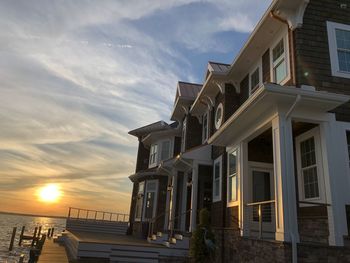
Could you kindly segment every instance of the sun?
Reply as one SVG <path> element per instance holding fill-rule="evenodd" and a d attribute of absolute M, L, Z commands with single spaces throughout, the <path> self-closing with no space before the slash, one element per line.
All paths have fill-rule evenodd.
<path fill-rule="evenodd" d="M 54 184 L 48 184 L 39 189 L 38 194 L 40 200 L 44 202 L 51 203 L 57 202 L 60 196 L 61 196 L 61 192 L 58 185 Z"/>

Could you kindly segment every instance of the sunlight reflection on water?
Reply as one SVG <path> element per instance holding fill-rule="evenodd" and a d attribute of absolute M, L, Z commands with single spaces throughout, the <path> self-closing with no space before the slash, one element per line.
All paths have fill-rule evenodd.
<path fill-rule="evenodd" d="M 22 253 L 26 255 L 25 263 L 28 259 L 29 247 L 29 242 L 27 242 L 21 247 L 18 246 L 20 232 L 23 225 L 26 227 L 26 233 L 33 233 L 35 227 L 42 226 L 42 233 L 46 233 L 48 229 L 54 227 L 55 229 L 55 234 L 59 233 L 65 228 L 65 224 L 66 220 L 57 218 L 37 217 L 14 215 L 0 214 L 0 263 L 11 263 L 18 262 L 19 257 Z M 13 227 L 17 227 L 16 237 L 13 251 L 9 252 L 8 249 L 11 237 Z"/>

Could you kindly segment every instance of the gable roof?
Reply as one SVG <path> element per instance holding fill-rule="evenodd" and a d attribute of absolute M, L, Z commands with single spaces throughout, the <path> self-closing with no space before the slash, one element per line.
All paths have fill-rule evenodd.
<path fill-rule="evenodd" d="M 164 121 L 159 121 L 133 130 L 132 130 L 127 133 L 129 134 L 137 137 L 141 137 L 146 135 L 152 132 L 159 131 L 163 130 L 172 129 L 172 127 Z"/>
<path fill-rule="evenodd" d="M 179 81 L 177 87 L 176 95 L 175 98 L 173 111 L 171 116 L 171 120 L 175 121 L 179 121 L 184 116 L 185 112 L 185 110 L 189 109 L 189 107 L 195 100 L 202 88 L 202 84 L 192 83 Z"/>
<path fill-rule="evenodd" d="M 207 69 L 205 78 L 206 80 L 211 72 L 218 73 L 222 73 L 220 74 L 227 73 L 230 69 L 231 64 L 221 63 L 217 62 L 209 61 L 207 67 Z"/>

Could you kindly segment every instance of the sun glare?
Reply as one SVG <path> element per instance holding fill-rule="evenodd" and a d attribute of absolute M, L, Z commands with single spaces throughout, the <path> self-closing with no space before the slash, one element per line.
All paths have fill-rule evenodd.
<path fill-rule="evenodd" d="M 50 203 L 57 202 L 60 196 L 61 196 L 61 192 L 59 188 L 56 184 L 48 184 L 39 189 L 39 193 L 38 194 L 41 201 Z"/>

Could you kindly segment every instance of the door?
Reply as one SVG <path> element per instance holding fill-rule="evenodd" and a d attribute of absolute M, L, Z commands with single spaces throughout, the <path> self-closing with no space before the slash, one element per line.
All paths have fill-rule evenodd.
<path fill-rule="evenodd" d="M 158 180 L 150 180 L 146 182 L 145 204 L 144 211 L 144 220 L 146 221 L 155 217 L 156 212 L 157 196 Z"/>
<path fill-rule="evenodd" d="M 271 171 L 264 170 L 256 168 L 252 169 L 253 191 L 253 203 L 259 202 L 268 201 L 272 200 L 271 189 Z M 271 214 L 272 210 L 271 208 L 271 204 L 267 204 L 269 205 L 263 205 L 262 208 L 262 218 L 263 222 L 271 222 Z M 259 221 L 259 218 L 258 209 L 254 209 L 253 218 L 254 221 Z"/>

